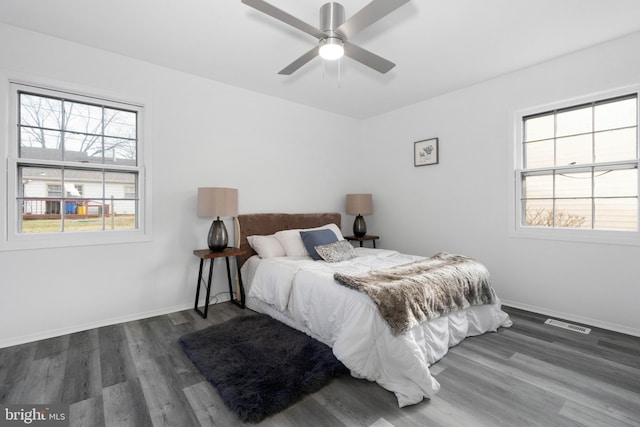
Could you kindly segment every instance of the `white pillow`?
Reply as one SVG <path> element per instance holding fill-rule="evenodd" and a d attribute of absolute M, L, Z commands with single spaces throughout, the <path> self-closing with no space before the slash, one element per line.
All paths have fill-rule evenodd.
<path fill-rule="evenodd" d="M 281 244 L 287 257 L 310 257 L 300 235 L 300 231 L 309 231 L 323 229 L 329 229 L 335 233 L 338 240 L 342 240 L 344 239 L 340 230 L 336 224 L 332 223 L 319 227 L 304 229 L 283 230 L 275 233 L 275 237 Z"/>
<path fill-rule="evenodd" d="M 260 235 L 254 235 L 246 237 L 250 246 L 255 250 L 259 257 L 264 259 L 276 257 L 282 257 L 286 256 L 285 251 L 277 238 L 273 235 L 264 236 Z"/>

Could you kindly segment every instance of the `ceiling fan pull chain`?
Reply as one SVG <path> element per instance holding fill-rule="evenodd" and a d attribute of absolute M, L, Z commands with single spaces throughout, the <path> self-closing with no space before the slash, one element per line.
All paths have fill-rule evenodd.
<path fill-rule="evenodd" d="M 342 87 L 341 86 L 341 59 L 338 59 L 338 88 Z"/>

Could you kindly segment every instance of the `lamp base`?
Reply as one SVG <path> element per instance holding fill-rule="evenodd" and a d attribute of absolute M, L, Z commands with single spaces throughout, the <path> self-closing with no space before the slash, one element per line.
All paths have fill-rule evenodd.
<path fill-rule="evenodd" d="M 218 252 L 222 251 L 227 248 L 228 242 L 228 234 L 225 226 L 223 221 L 221 221 L 218 216 L 218 219 L 214 220 L 209 231 L 208 236 L 208 246 L 211 251 Z"/>
<path fill-rule="evenodd" d="M 353 226 L 353 232 L 356 237 L 362 237 L 366 235 L 366 224 L 363 216 L 359 214 L 358 214 L 355 219 Z"/>

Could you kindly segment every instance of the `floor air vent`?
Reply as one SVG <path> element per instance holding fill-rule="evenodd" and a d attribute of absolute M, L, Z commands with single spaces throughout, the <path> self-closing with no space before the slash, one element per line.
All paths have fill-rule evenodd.
<path fill-rule="evenodd" d="M 557 320 L 553 319 L 546 319 L 545 324 L 561 328 L 566 329 L 584 334 L 589 334 L 591 331 L 591 329 Z"/>

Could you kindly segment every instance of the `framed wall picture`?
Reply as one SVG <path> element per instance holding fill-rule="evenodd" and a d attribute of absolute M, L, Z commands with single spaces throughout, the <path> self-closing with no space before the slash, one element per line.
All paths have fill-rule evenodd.
<path fill-rule="evenodd" d="M 429 165 L 438 164 L 439 160 L 439 151 L 438 138 L 432 138 L 428 139 L 414 142 L 414 166 L 422 166 Z"/>

